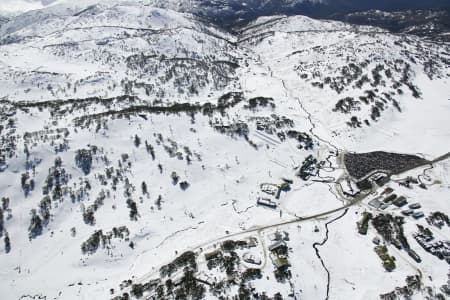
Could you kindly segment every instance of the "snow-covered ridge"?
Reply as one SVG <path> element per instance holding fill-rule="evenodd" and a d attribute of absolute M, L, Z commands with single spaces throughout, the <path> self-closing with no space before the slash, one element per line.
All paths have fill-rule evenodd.
<path fill-rule="evenodd" d="M 338 21 L 326 20 L 319 20 L 304 16 L 292 16 L 290 17 L 282 15 L 277 16 L 260 17 L 243 28 L 241 32 L 244 37 L 254 35 L 262 34 L 268 32 L 307 32 L 345 31 L 368 32 L 387 32 L 384 30 L 379 28 L 368 26 L 357 26 Z"/>
<path fill-rule="evenodd" d="M 123 86 L 130 80 L 144 88 L 145 94 L 160 95 L 161 81 L 189 89 L 184 96 L 184 102 L 191 93 L 207 90 L 206 78 L 223 88 L 233 80 L 233 67 L 237 62 L 234 43 L 235 37 L 213 26 L 209 26 L 190 15 L 153 7 L 139 3 L 104 3 L 81 8 L 65 8 L 61 5 L 40 11 L 30 12 L 15 18 L 1 27 L 0 42 L 4 55 L 1 59 L 4 65 L 1 76 L 6 79 L 3 86 L 15 92 L 2 94 L 12 99 L 24 100 L 37 96 L 29 91 L 38 88 L 35 83 L 45 81 L 54 86 L 46 91 L 42 89 L 42 99 L 57 98 L 69 98 L 82 95 L 89 96 L 108 93 L 105 89 L 105 82 L 116 87 L 110 90 L 113 96 L 121 94 Z M 173 80 L 175 68 L 199 68 L 197 80 L 186 78 Z M 81 89 L 71 90 L 66 87 L 77 82 L 84 86 L 85 93 Z M 163 96 L 176 102 L 178 95 L 166 91 Z M 218 65 L 223 65 L 225 71 L 221 74 L 214 69 Z M 16 76 L 28 79 L 17 82 L 13 82 Z M 15 84 L 23 85 L 23 88 L 14 88 Z M 27 61 L 31 56 L 35 59 Z"/>

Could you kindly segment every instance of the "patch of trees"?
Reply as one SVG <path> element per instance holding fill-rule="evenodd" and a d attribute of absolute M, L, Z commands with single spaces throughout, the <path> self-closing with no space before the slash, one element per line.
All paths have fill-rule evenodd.
<path fill-rule="evenodd" d="M 352 97 L 346 97 L 339 100 L 338 101 L 333 109 L 334 112 L 340 112 L 346 114 L 350 113 L 352 111 L 358 111 L 361 109 L 360 106 L 360 102 Z"/>
<path fill-rule="evenodd" d="M 344 163 L 350 175 L 356 178 L 362 178 L 374 171 L 381 170 L 390 174 L 388 175 L 400 173 L 411 168 L 426 164 L 428 161 L 418 156 L 413 155 L 392 153 L 380 151 L 374 151 L 376 152 L 362 153 L 346 153 L 344 156 Z"/>
<path fill-rule="evenodd" d="M 383 266 L 386 270 L 390 272 L 394 270 L 396 267 L 395 261 L 395 257 L 389 255 L 387 247 L 383 245 L 379 246 L 376 246 L 374 249 L 382 261 L 383 265 Z"/>
<path fill-rule="evenodd" d="M 6 253 L 9 253 L 11 250 L 11 244 L 10 239 L 8 233 L 6 233 L 4 239 L 4 248 Z"/>
<path fill-rule="evenodd" d="M 442 212 L 437 211 L 430 214 L 426 219 L 426 220 L 428 223 L 429 224 L 437 227 L 440 229 L 441 229 L 445 226 L 446 226 L 450 227 L 450 221 L 448 215 Z"/>
<path fill-rule="evenodd" d="M 243 282 L 254 280 L 262 278 L 261 270 L 259 269 L 249 268 L 244 271 L 241 276 Z"/>
<path fill-rule="evenodd" d="M 347 125 L 352 128 L 361 128 L 362 122 L 360 122 L 357 116 L 352 116 L 349 122 L 347 122 Z"/>
<path fill-rule="evenodd" d="M 106 194 L 104 190 L 101 190 L 99 194 L 95 200 L 93 204 L 86 208 L 85 209 L 83 205 L 83 219 L 84 223 L 93 226 L 95 223 L 95 213 L 104 203 L 105 198 L 106 200 Z"/>
<path fill-rule="evenodd" d="M 285 116 L 279 116 L 272 113 L 270 117 L 266 117 L 256 116 L 247 118 L 250 121 L 256 121 L 256 128 L 258 131 L 262 131 L 270 135 L 277 134 L 278 138 L 283 142 L 286 138 L 286 134 L 279 130 L 286 128 L 290 128 L 294 127 L 294 121 L 290 119 Z"/>
<path fill-rule="evenodd" d="M 102 244 L 103 248 L 104 247 L 106 243 L 106 238 L 103 234 L 102 230 L 98 230 L 93 233 L 86 241 L 82 243 L 81 248 L 83 254 L 94 254 Z"/>
<path fill-rule="evenodd" d="M 290 130 L 286 132 L 286 133 L 288 137 L 296 140 L 299 144 L 297 147 L 300 149 L 311 150 L 314 148 L 314 144 L 313 140 L 309 134 L 303 132 L 299 132 L 294 130 Z"/>
<path fill-rule="evenodd" d="M 393 216 L 389 214 L 380 214 L 372 219 L 372 224 L 380 235 L 384 238 L 384 240 L 392 244 L 399 249 L 404 249 L 407 251 L 411 248 L 404 233 L 403 225 L 404 223 L 404 218 L 400 216 Z"/>
<path fill-rule="evenodd" d="M 128 118 L 133 115 L 136 116 L 140 116 L 146 113 L 157 114 L 176 114 L 185 113 L 191 116 L 197 113 L 201 113 L 207 116 L 212 116 L 214 112 L 218 112 L 224 115 L 226 110 L 235 106 L 244 100 L 245 100 L 242 93 L 235 93 L 231 92 L 219 98 L 217 105 L 208 102 L 204 104 L 176 103 L 169 106 L 150 106 L 147 104 L 143 105 L 131 106 L 131 105 L 126 108 L 119 110 L 109 110 L 104 112 L 78 117 L 74 119 L 75 125 L 79 127 L 87 127 L 91 125 L 92 121 L 101 119 Z"/>
<path fill-rule="evenodd" d="M 34 179 L 32 179 L 28 171 L 21 175 L 21 186 L 26 198 L 28 196 L 30 192 L 34 190 L 35 184 Z"/>
<path fill-rule="evenodd" d="M 137 220 L 139 216 L 136 202 L 129 198 L 126 203 L 127 203 L 127 207 L 130 209 L 129 216 L 131 220 L 136 221 L 138 221 Z"/>
<path fill-rule="evenodd" d="M 41 192 L 45 195 L 51 195 L 53 201 L 61 200 L 66 191 L 66 186 L 69 181 L 69 176 L 66 171 L 62 166 L 62 161 L 60 157 L 57 157 L 55 160 L 54 166 L 49 169 L 47 177 L 45 180 L 44 185 Z"/>
<path fill-rule="evenodd" d="M 165 265 L 160 268 L 160 273 L 161 277 L 169 277 L 173 274 L 178 270 L 186 268 L 193 270 L 197 270 L 197 266 L 196 257 L 195 253 L 191 251 L 187 251 L 182 254 L 169 264 Z"/>
<path fill-rule="evenodd" d="M 315 158 L 311 155 L 310 155 L 303 161 L 302 165 L 296 175 L 298 176 L 305 181 L 306 181 L 311 177 L 316 176 L 318 172 L 318 162 L 316 158 Z"/>
<path fill-rule="evenodd" d="M 100 247 L 103 248 L 110 246 L 112 238 L 118 239 L 122 239 L 128 242 L 129 232 L 128 227 L 122 226 L 120 227 L 115 227 L 110 231 L 105 233 L 101 230 L 95 231 L 86 241 L 81 244 L 81 250 L 83 254 L 94 254 Z"/>
<path fill-rule="evenodd" d="M 35 209 L 32 209 L 30 213 L 31 217 L 30 224 L 28 228 L 29 236 L 29 240 L 33 239 L 42 234 L 43 228 L 43 222 L 39 215 L 37 213 Z"/>
<path fill-rule="evenodd" d="M 213 125 L 212 125 L 214 129 L 223 134 L 225 134 L 233 137 L 237 135 L 237 136 L 244 137 L 247 141 L 248 139 L 249 129 L 248 124 L 242 121 L 237 121 L 228 125 L 217 123 Z"/>
<path fill-rule="evenodd" d="M 380 297 L 381 300 L 402 299 L 409 299 L 416 293 L 421 291 L 423 287 L 423 284 L 419 275 L 413 275 L 411 276 L 407 276 L 405 282 L 407 284 L 401 287 L 396 287 L 395 290 L 387 293 L 381 294 Z M 429 287 L 426 289 L 427 293 L 424 290 L 424 294 L 428 294 L 429 295 L 424 297 L 428 299 L 444 300 L 445 298 L 443 295 L 435 292 Z"/>
<path fill-rule="evenodd" d="M 367 212 L 364 212 L 363 215 L 362 219 L 358 222 L 357 221 L 358 232 L 363 235 L 366 235 L 368 230 L 369 224 L 369 222 L 372 218 L 373 217 L 371 213 Z"/>
<path fill-rule="evenodd" d="M 274 99 L 272 98 L 260 97 L 256 97 L 248 100 L 248 104 L 244 106 L 244 108 L 254 110 L 259 107 L 266 107 L 268 106 L 273 109 L 274 107 L 275 109 Z"/>
<path fill-rule="evenodd" d="M 93 159 L 92 154 L 93 156 L 93 151 L 90 149 L 81 149 L 76 151 L 75 160 L 77 167 L 81 169 L 85 175 L 89 174 L 91 170 Z"/>

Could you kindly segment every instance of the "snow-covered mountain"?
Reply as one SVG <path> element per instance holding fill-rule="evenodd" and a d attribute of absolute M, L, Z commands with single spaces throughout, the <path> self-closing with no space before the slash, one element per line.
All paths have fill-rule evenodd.
<path fill-rule="evenodd" d="M 450 36 L 450 9 L 409 10 L 397 11 L 389 12 L 377 10 L 360 11 L 351 13 L 337 14 L 333 16 L 333 19 L 344 20 L 344 21 L 356 24 L 378 26 L 385 28 L 393 32 L 402 33 L 415 34 L 437 40 L 449 40 Z"/>
<path fill-rule="evenodd" d="M 230 11 L 257 4 L 251 1 L 236 8 L 231 2 L 174 1 L 164 2 L 108 1 L 58 3 L 45 9 L 30 11 L 7 20 L 0 28 L 0 234 L 5 247 L 0 247 L 0 294 L 3 299 L 373 299 L 391 299 L 409 294 L 412 299 L 442 299 L 448 296 L 449 229 L 447 196 L 450 187 L 449 132 L 450 45 L 412 35 L 391 33 L 384 29 L 300 16 L 273 15 L 258 18 L 230 33 L 196 12 L 217 6 Z M 296 5 L 297 1 L 286 1 L 285 5 Z"/>

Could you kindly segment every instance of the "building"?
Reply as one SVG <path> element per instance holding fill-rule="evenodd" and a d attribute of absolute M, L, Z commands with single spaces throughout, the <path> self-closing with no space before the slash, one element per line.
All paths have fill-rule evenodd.
<path fill-rule="evenodd" d="M 407 251 L 409 256 L 414 259 L 417 263 L 420 263 L 421 262 L 421 258 L 420 257 L 414 250 L 410 249 Z"/>
<path fill-rule="evenodd" d="M 284 241 L 279 241 L 269 246 L 269 251 L 273 252 L 278 250 L 279 249 L 286 247 L 286 245 Z"/>
<path fill-rule="evenodd" d="M 220 250 L 216 250 L 208 253 L 205 253 L 205 260 L 209 261 L 210 260 L 214 259 L 219 258 L 222 256 L 222 252 Z"/>
<path fill-rule="evenodd" d="M 417 209 L 421 208 L 421 204 L 419 203 L 413 203 L 415 204 L 410 204 L 409 207 L 411 209 Z"/>
<path fill-rule="evenodd" d="M 243 258 L 244 261 L 250 264 L 259 265 L 261 265 L 261 259 L 257 257 L 256 256 L 249 253 L 244 253 Z"/>
<path fill-rule="evenodd" d="M 250 237 L 246 239 L 248 249 L 249 248 L 256 247 L 258 244 L 258 240 L 254 237 Z"/>
<path fill-rule="evenodd" d="M 271 200 L 267 198 L 258 198 L 257 203 L 257 205 L 262 206 L 269 207 L 267 208 L 275 209 L 277 208 L 277 204 Z"/>
<path fill-rule="evenodd" d="M 407 209 L 409 210 L 404 210 L 401 212 L 403 215 L 408 216 L 412 215 L 414 212 L 412 209 Z"/>
<path fill-rule="evenodd" d="M 356 184 L 352 181 L 348 179 L 347 179 L 341 184 L 341 188 L 344 195 L 348 197 L 354 197 L 360 194 L 360 190 Z"/>
<path fill-rule="evenodd" d="M 382 195 L 388 195 L 392 193 L 394 191 L 391 187 L 387 187 L 382 193 Z"/>
<path fill-rule="evenodd" d="M 364 179 L 366 180 L 359 181 L 356 183 L 357 187 L 361 190 L 368 190 L 372 188 L 372 184 L 368 179 Z"/>
<path fill-rule="evenodd" d="M 424 217 L 424 213 L 422 212 L 415 212 L 412 216 L 416 219 L 418 219 Z"/>
<path fill-rule="evenodd" d="M 382 202 L 378 200 L 381 198 L 377 197 L 379 198 L 374 198 L 373 200 L 369 201 L 369 203 L 368 204 L 373 207 L 373 208 L 378 209 L 381 207 L 382 203 Z"/>
<path fill-rule="evenodd" d="M 260 185 L 260 187 L 261 191 L 270 195 L 276 195 L 278 193 L 279 189 L 278 185 L 273 184 L 269 183 L 264 183 Z"/>
<path fill-rule="evenodd" d="M 406 205 L 408 203 L 405 197 L 403 196 L 398 197 L 395 201 L 394 199 L 393 203 L 394 205 L 398 207 L 402 207 Z"/>
<path fill-rule="evenodd" d="M 288 267 L 290 267 L 290 264 L 287 258 L 281 257 L 276 257 L 272 258 L 273 265 L 278 269 Z"/>
<path fill-rule="evenodd" d="M 381 175 L 382 174 L 378 175 L 374 178 L 375 183 L 380 187 L 381 187 L 388 183 L 390 180 L 389 176 Z"/>
<path fill-rule="evenodd" d="M 395 194 L 391 194 L 383 200 L 383 202 L 388 203 L 393 202 L 395 199 L 396 201 L 397 195 Z"/>

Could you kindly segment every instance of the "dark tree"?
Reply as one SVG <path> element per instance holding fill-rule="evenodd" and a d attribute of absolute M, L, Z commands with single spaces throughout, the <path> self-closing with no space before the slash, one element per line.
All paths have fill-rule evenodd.
<path fill-rule="evenodd" d="M 35 209 L 33 209 L 30 214 L 31 214 L 31 221 L 28 229 L 29 231 L 29 238 L 32 239 L 33 239 L 42 234 L 43 227 L 43 223 L 42 220 L 37 214 Z"/>
<path fill-rule="evenodd" d="M 90 150 L 82 149 L 77 151 L 75 158 L 76 163 L 77 167 L 81 169 L 85 175 L 89 175 L 92 165 L 92 154 Z"/>
<path fill-rule="evenodd" d="M 4 238 L 5 250 L 6 253 L 9 253 L 11 249 L 10 239 L 8 233 L 6 233 Z"/>
<path fill-rule="evenodd" d="M 175 171 L 171 173 L 172 184 L 173 183 L 175 185 L 177 185 L 179 181 L 179 177 L 180 178 L 176 172 Z"/>
<path fill-rule="evenodd" d="M 148 192 L 147 185 L 145 181 L 143 181 L 141 185 L 142 190 L 142 194 L 148 194 Z"/>
<path fill-rule="evenodd" d="M 139 147 L 141 143 L 141 140 L 137 134 L 136 134 L 134 138 L 134 143 L 135 147 Z"/>
<path fill-rule="evenodd" d="M 127 205 L 130 210 L 130 214 L 129 212 L 130 219 L 136 221 L 138 216 L 138 211 L 136 202 L 131 199 L 128 199 L 127 201 Z"/>
<path fill-rule="evenodd" d="M 180 185 L 179 183 L 181 189 L 183 190 L 187 190 L 185 189 L 189 188 L 190 184 L 186 181 L 182 181 L 181 183 L 180 181 Z"/>

